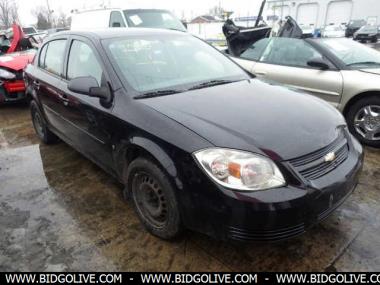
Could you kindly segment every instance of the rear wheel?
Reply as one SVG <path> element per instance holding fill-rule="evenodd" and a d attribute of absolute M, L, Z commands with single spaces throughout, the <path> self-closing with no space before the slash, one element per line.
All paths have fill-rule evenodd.
<path fill-rule="evenodd" d="M 57 142 L 58 140 L 57 136 L 51 132 L 48 128 L 44 119 L 40 111 L 38 106 L 35 101 L 31 101 L 30 105 L 31 111 L 32 120 L 35 131 L 37 135 L 45 144 L 49 144 Z"/>
<path fill-rule="evenodd" d="M 352 134 L 353 134 L 364 144 L 375 147 L 380 147 L 380 97 L 372 96 L 361 99 L 352 105 L 348 112 L 346 117 L 349 128 Z"/>
<path fill-rule="evenodd" d="M 163 239 L 171 239 L 179 235 L 182 229 L 181 224 L 177 201 L 174 192 L 174 190 L 165 173 L 152 161 L 145 158 L 138 158 L 129 165 L 126 176 L 127 188 L 131 197 L 136 212 L 140 220 L 148 231 L 152 234 Z"/>

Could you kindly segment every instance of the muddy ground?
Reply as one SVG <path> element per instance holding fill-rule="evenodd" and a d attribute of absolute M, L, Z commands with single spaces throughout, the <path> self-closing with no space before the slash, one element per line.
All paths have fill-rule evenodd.
<path fill-rule="evenodd" d="M 26 106 L 0 106 L 0 271 L 30 270 L 35 271 L 139 270 L 156 271 L 301 271 L 319 270 L 324 271 L 380 271 L 380 150 L 367 148 L 364 168 L 358 187 L 352 196 L 326 220 L 302 236 L 288 241 L 276 244 L 254 244 L 238 245 L 226 242 L 219 242 L 198 233 L 186 232 L 184 237 L 174 242 L 166 242 L 152 236 L 143 229 L 130 205 L 123 201 L 120 185 L 111 177 L 64 143 L 47 146 L 40 143 L 34 133 L 30 119 L 29 111 Z"/>

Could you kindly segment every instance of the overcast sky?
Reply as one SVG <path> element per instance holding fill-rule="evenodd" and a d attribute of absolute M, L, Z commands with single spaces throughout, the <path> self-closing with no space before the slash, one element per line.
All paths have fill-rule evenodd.
<path fill-rule="evenodd" d="M 161 8 L 173 11 L 178 17 L 182 17 L 183 13 L 186 18 L 192 18 L 201 14 L 207 13 L 210 8 L 219 4 L 220 1 L 222 7 L 228 10 L 235 11 L 238 17 L 239 16 L 257 15 L 262 0 L 180 0 L 103 0 L 48 0 L 51 9 L 58 13 L 62 11 L 69 14 L 72 9 L 96 8 L 103 4 L 110 7 L 129 8 Z M 16 0 L 18 4 L 20 21 L 22 25 L 36 24 L 36 20 L 33 16 L 31 12 L 36 6 L 47 6 L 47 0 Z"/>

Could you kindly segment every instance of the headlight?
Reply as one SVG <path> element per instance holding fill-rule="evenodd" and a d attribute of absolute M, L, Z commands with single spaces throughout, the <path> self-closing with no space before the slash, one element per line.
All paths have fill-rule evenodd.
<path fill-rule="evenodd" d="M 369 34 L 369 37 L 372 37 L 378 35 L 374 33 L 373 34 Z"/>
<path fill-rule="evenodd" d="M 263 190 L 276 187 L 285 186 L 285 180 L 279 169 L 272 160 L 263 156 L 247 152 L 228 149 L 216 148 L 212 148 L 199 151 L 194 153 L 195 157 L 209 176 L 218 183 L 228 188 L 247 191 Z"/>
<path fill-rule="evenodd" d="M 13 79 L 17 76 L 16 75 L 6 70 L 2 69 L 0 69 L 0 78 L 7 79 Z"/>

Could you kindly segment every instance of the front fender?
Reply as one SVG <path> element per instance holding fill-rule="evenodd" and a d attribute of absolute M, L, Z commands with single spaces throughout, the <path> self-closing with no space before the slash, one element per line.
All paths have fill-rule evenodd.
<path fill-rule="evenodd" d="M 153 141 L 147 138 L 139 136 L 132 136 L 128 141 L 124 141 L 121 146 L 116 149 L 114 153 L 117 167 L 117 171 L 120 177 L 123 177 L 124 168 L 128 166 L 125 164 L 128 151 L 132 148 L 138 147 L 151 155 L 160 165 L 166 172 L 175 183 L 178 188 L 182 190 L 183 185 L 178 176 L 178 172 L 174 162 L 160 145 Z"/>

